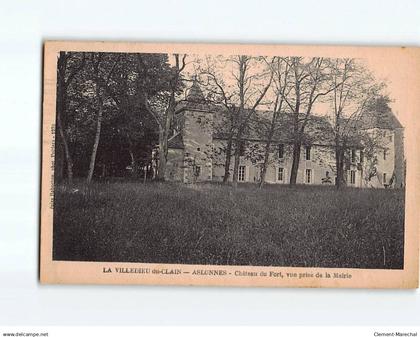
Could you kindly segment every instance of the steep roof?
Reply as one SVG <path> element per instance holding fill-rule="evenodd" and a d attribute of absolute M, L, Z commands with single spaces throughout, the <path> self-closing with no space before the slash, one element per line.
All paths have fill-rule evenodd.
<path fill-rule="evenodd" d="M 332 127 L 327 118 L 322 116 L 310 115 L 308 118 L 303 137 L 303 144 L 332 145 L 334 141 L 333 131 Z M 253 141 L 262 141 L 267 139 L 268 131 L 271 120 L 272 112 L 258 110 L 248 124 L 250 125 L 246 128 L 243 136 L 244 140 Z M 277 119 L 275 130 L 272 141 L 279 143 L 291 143 L 293 140 L 293 127 L 292 129 L 294 115 L 290 113 L 281 113 Z M 226 126 L 227 122 L 223 116 L 223 112 L 219 110 L 219 112 L 215 117 L 220 119 L 218 120 L 219 124 L 214 129 L 213 137 L 217 139 L 227 139 Z M 304 118 L 303 114 L 298 116 L 300 125 Z"/>
<path fill-rule="evenodd" d="M 188 89 L 185 100 L 181 101 L 177 106 L 177 113 L 180 113 L 187 109 L 198 110 L 213 113 L 217 108 L 215 105 L 207 101 L 196 79 L 194 79 L 192 86 Z"/>
<path fill-rule="evenodd" d="M 205 98 L 201 89 L 196 79 L 195 80 L 194 78 L 193 83 L 187 94 L 186 99 L 187 101 L 195 103 L 203 103 L 205 102 Z"/>
<path fill-rule="evenodd" d="M 371 129 L 375 128 L 384 129 L 392 129 L 390 130 L 398 129 L 403 127 L 394 114 L 391 109 L 387 109 L 382 111 L 370 111 L 365 113 L 361 116 L 360 123 L 360 127 L 364 129 Z"/>

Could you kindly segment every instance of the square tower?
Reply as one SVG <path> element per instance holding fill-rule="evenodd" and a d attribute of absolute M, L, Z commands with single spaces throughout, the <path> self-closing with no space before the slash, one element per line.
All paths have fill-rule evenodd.
<path fill-rule="evenodd" d="M 175 134 L 169 141 L 168 161 L 170 161 L 168 166 L 177 167 L 173 174 L 168 176 L 168 180 L 177 180 L 186 183 L 204 182 L 212 180 L 213 135 L 213 112 L 210 105 L 206 101 L 197 81 L 195 79 L 187 94 L 185 102 L 180 103 L 177 108 L 177 112 L 175 130 Z"/>

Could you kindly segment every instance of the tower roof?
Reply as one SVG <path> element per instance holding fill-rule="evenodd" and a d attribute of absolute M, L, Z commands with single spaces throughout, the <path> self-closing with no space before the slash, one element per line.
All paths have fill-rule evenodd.
<path fill-rule="evenodd" d="M 201 111 L 208 112 L 212 113 L 216 107 L 207 100 L 204 95 L 196 78 L 194 76 L 192 85 L 187 91 L 185 100 L 180 102 L 177 107 L 177 114 L 182 112 L 187 109 L 199 110 Z"/>
<path fill-rule="evenodd" d="M 188 92 L 186 99 L 188 102 L 197 103 L 203 103 L 205 102 L 205 98 L 196 78 L 194 78 L 193 81 L 193 83 L 191 87 Z"/>
<path fill-rule="evenodd" d="M 366 106 L 367 110 L 362 113 L 360 121 L 360 127 L 363 129 L 372 129 L 376 128 L 383 129 L 388 129 L 392 130 L 396 129 L 403 128 L 397 118 L 392 111 L 390 104 L 391 100 L 385 96 L 380 96 L 373 99 Z"/>
<path fill-rule="evenodd" d="M 383 111 L 371 111 L 364 113 L 361 119 L 360 124 L 363 129 L 370 129 L 374 128 L 385 129 L 392 129 L 390 130 L 398 129 L 403 127 L 394 114 L 390 109 L 387 109 Z"/>

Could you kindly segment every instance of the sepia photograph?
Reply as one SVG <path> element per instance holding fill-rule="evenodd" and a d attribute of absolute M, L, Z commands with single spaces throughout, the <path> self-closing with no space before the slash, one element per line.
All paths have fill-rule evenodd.
<path fill-rule="evenodd" d="M 0 336 L 88 336 L 135 335 L 175 337 L 237 336 L 373 337 L 420 336 L 420 0 L 335 2 L 256 0 L 169 1 L 123 0 L 0 1 L 1 49 L 0 202 Z"/>
<path fill-rule="evenodd" d="M 403 106 L 393 91 L 392 80 L 382 66 L 367 58 L 289 54 L 267 55 L 200 53 L 176 53 L 59 50 L 53 57 L 56 76 L 55 115 L 49 130 L 53 138 L 51 195 L 49 203 L 52 209 L 52 261 L 106 262 L 206 266 L 216 267 L 214 271 L 193 270 L 192 275 L 232 275 L 216 266 L 240 266 L 404 270 L 406 161 L 405 124 L 397 112 Z M 336 273 L 335 278 L 352 278 L 347 273 Z M 258 276 L 239 272 L 235 276 Z M 182 270 L 175 269 L 168 273 L 181 274 Z"/>

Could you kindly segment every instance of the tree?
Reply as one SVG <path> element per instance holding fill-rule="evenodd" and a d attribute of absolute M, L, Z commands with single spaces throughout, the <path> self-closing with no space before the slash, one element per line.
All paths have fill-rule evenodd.
<path fill-rule="evenodd" d="M 165 180 L 166 166 L 168 150 L 168 140 L 170 133 L 177 106 L 179 102 L 179 96 L 182 90 L 183 84 L 183 78 L 182 73 L 186 65 L 186 54 L 180 58 L 179 54 L 174 54 L 174 65 L 157 74 L 156 74 L 155 69 L 151 69 L 146 63 L 143 55 L 138 53 L 138 69 L 139 77 L 137 89 L 139 93 L 142 97 L 142 101 L 145 108 L 155 120 L 159 131 L 159 157 L 157 177 L 158 180 Z M 154 96 L 150 96 L 147 87 L 151 84 L 156 86 L 156 82 L 152 82 L 157 79 L 156 75 L 160 76 L 160 81 L 156 81 L 163 86 L 158 90 Z M 167 65 L 163 65 L 165 69 Z"/>
<path fill-rule="evenodd" d="M 86 177 L 87 182 L 91 181 L 98 167 L 102 167 L 101 176 L 105 176 L 106 170 L 105 163 L 109 166 L 111 172 L 120 174 L 126 171 L 127 159 L 131 157 L 131 168 L 136 169 L 140 162 L 145 163 L 151 160 L 151 150 L 156 137 L 158 128 L 155 120 L 146 109 L 144 102 L 145 95 L 150 101 L 159 102 L 160 97 L 168 97 L 170 84 L 168 79 L 174 74 L 166 54 L 141 54 L 143 68 L 139 67 L 138 54 L 122 53 L 70 53 L 61 53 L 58 65 L 57 84 L 57 127 L 58 149 L 63 148 L 67 164 L 67 176 L 71 178 L 75 175 Z M 127 154 L 118 155 L 121 160 L 116 161 L 111 154 L 127 150 Z M 57 170 L 61 162 L 57 161 Z M 61 157 L 59 152 L 57 158 Z"/>
<path fill-rule="evenodd" d="M 237 124 L 238 125 L 237 130 L 235 144 L 234 170 L 233 173 L 233 186 L 236 188 L 238 180 L 240 158 L 243 134 L 251 117 L 254 115 L 257 108 L 266 94 L 271 84 L 273 77 L 272 71 L 268 82 L 258 94 L 254 102 L 249 109 L 245 109 L 247 104 L 250 100 L 250 98 L 247 94 L 254 78 L 261 76 L 260 74 L 256 75 L 250 74 L 249 69 L 252 58 L 244 55 L 236 57 L 238 58 L 233 62 L 237 63 L 238 69 L 238 76 L 235 76 L 238 89 L 239 99 L 238 119 Z"/>
<path fill-rule="evenodd" d="M 201 71 L 207 78 L 212 87 L 209 92 L 217 96 L 216 100 L 223 105 L 227 121 L 225 128 L 227 138 L 227 142 L 225 154 L 225 172 L 223 180 L 226 184 L 230 175 L 230 170 L 232 153 L 234 157 L 233 182 L 233 186 L 237 187 L 239 166 L 241 153 L 240 149 L 243 143 L 243 138 L 250 121 L 256 110 L 261 104 L 267 92 L 271 85 L 273 77 L 273 73 L 268 71 L 263 58 L 243 55 L 229 57 L 219 61 L 224 65 L 229 64 L 232 66 L 231 78 L 227 78 L 226 73 L 218 73 L 214 64 L 210 65 L 207 61 L 207 68 Z M 230 86 L 227 82 L 233 83 Z"/>
<path fill-rule="evenodd" d="M 68 136 L 66 130 L 66 126 L 63 120 L 63 114 L 65 117 L 68 104 L 68 89 L 76 75 L 85 67 L 85 54 L 81 53 L 71 53 L 62 51 L 59 55 L 57 67 L 57 90 L 56 113 L 56 121 L 61 142 L 60 142 L 63 147 L 66 161 L 67 175 L 68 182 L 71 183 L 73 178 L 73 159 L 69 147 Z"/>
<path fill-rule="evenodd" d="M 320 98 L 326 96 L 334 89 L 334 84 L 327 80 L 330 78 L 330 72 L 328 59 L 316 57 L 308 59 L 301 57 L 287 57 L 282 59 L 288 64 L 290 69 L 289 73 L 290 75 L 288 80 L 293 89 L 289 95 L 282 94 L 284 101 L 287 105 L 289 110 L 292 115 L 293 153 L 293 159 L 290 177 L 290 185 L 295 185 L 296 183 L 300 160 L 301 149 L 305 133 L 305 129 L 311 116 L 314 105 Z"/>
<path fill-rule="evenodd" d="M 267 168 L 269 164 L 269 155 L 270 155 L 273 138 L 279 127 L 279 115 L 284 112 L 284 97 L 288 96 L 291 89 L 288 85 L 289 69 L 289 64 L 280 58 L 276 58 L 271 67 L 271 71 L 273 72 L 274 84 L 274 93 L 275 99 L 272 111 L 271 119 L 266 130 L 266 134 L 262 136 L 265 140 L 265 145 L 263 161 L 261 168 L 259 187 L 262 188 L 266 179 Z"/>
<path fill-rule="evenodd" d="M 200 65 L 200 61 L 198 61 L 199 67 L 198 72 L 208 80 L 202 84 L 207 90 L 207 101 L 214 104 L 217 107 L 221 107 L 220 121 L 218 127 L 224 125 L 223 132 L 227 138 L 227 142 L 224 150 L 223 148 L 225 157 L 223 183 L 226 184 L 229 180 L 234 137 L 237 126 L 237 120 L 238 112 L 237 103 L 234 97 L 235 95 L 234 90 L 227 85 L 224 78 L 223 67 L 227 65 L 229 59 L 222 57 L 213 57 L 207 56 L 205 60 L 205 65 Z"/>
<path fill-rule="evenodd" d="M 345 171 L 346 154 L 352 146 L 361 146 L 362 143 L 373 145 L 376 141 L 366 139 L 367 135 L 360 127 L 361 118 L 368 113 L 369 106 L 382 89 L 384 85 L 375 81 L 371 73 L 355 59 L 335 59 L 330 61 L 331 69 L 331 86 L 333 89 L 329 98 L 331 107 L 334 142 L 336 182 L 337 189 L 346 184 Z M 371 152 L 366 151 L 365 156 Z"/>
<path fill-rule="evenodd" d="M 120 54 L 109 54 L 107 61 L 102 53 L 91 53 L 91 60 L 93 67 L 93 80 L 95 87 L 95 94 L 97 110 L 96 127 L 94 141 L 92 150 L 87 178 L 87 182 L 90 183 L 93 176 L 95 165 L 98 146 L 100 141 L 105 99 L 106 101 L 107 90 L 111 77 L 120 59 Z"/>
<path fill-rule="evenodd" d="M 108 94 L 114 103 L 115 107 L 118 111 L 109 122 L 108 128 L 114 137 L 121 138 L 121 142 L 125 143 L 124 149 L 128 152 L 130 159 L 130 171 L 132 176 L 137 177 L 140 169 L 150 166 L 152 149 L 156 141 L 156 131 L 157 126 L 155 120 L 144 107 L 143 98 L 145 90 L 149 97 L 153 97 L 161 91 L 165 89 L 164 81 L 166 74 L 170 71 L 166 55 L 160 54 L 142 54 L 142 60 L 143 64 L 148 67 L 148 70 L 140 69 L 142 73 L 142 77 L 139 75 L 138 54 L 124 54 L 119 55 L 119 61 L 109 83 L 105 88 Z M 147 173 L 148 172 L 144 172 L 144 179 Z"/>

